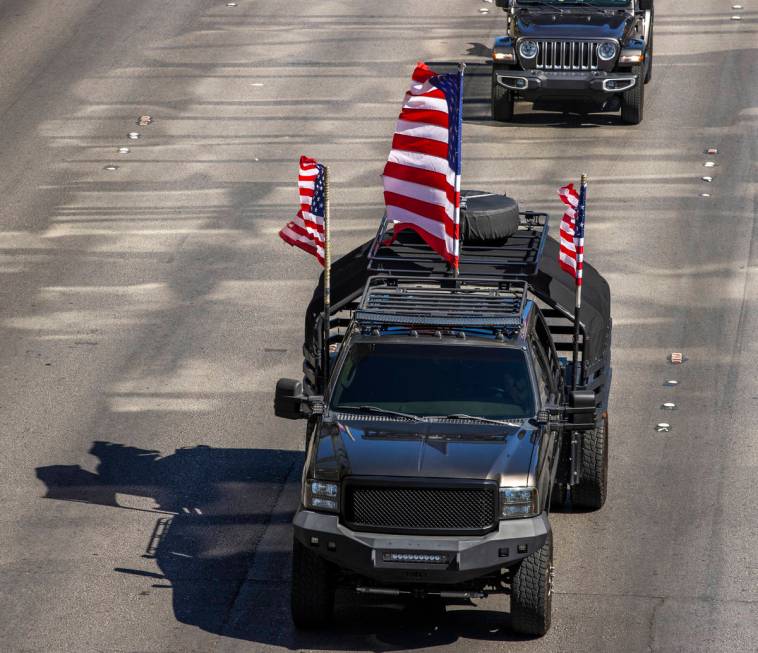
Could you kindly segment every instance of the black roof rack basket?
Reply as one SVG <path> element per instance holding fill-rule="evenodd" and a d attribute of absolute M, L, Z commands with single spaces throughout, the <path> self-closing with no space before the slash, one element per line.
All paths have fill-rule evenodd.
<path fill-rule="evenodd" d="M 527 283 L 520 280 L 495 281 L 458 279 L 454 280 L 448 277 L 402 277 L 382 275 L 371 277 L 367 283 L 355 314 L 356 321 L 364 326 L 379 325 L 385 326 L 400 325 L 408 327 L 485 328 L 499 330 L 511 330 L 519 328 L 527 294 Z"/>
<path fill-rule="evenodd" d="M 482 278 L 497 279 L 532 276 L 537 272 L 548 233 L 548 213 L 526 211 L 519 213 L 520 225 L 514 234 L 500 242 L 462 242 L 459 261 L 459 278 Z M 381 274 L 410 276 L 449 275 L 448 264 L 411 230 L 405 230 L 397 234 L 393 234 L 393 225 L 384 215 L 369 253 L 369 271 Z"/>

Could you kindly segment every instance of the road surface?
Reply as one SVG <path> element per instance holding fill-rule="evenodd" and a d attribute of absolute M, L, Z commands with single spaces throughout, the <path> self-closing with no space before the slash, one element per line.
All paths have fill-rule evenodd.
<path fill-rule="evenodd" d="M 655 67 L 642 126 L 623 126 L 615 116 L 572 116 L 519 110 L 514 125 L 494 124 L 487 115 L 488 47 L 505 23 L 499 9 L 475 0 L 283 3 L 272 0 L 219 1 L 0 0 L 0 501 L 0 649 L 11 652 L 368 651 L 520 652 L 557 651 L 755 651 L 758 647 L 758 440 L 758 233 L 756 223 L 758 5 L 752 0 L 736 11 L 727 0 L 658 0 Z M 415 606 L 360 602 L 341 595 L 336 626 L 316 635 L 295 633 L 288 614 L 289 521 L 297 502 L 304 427 L 272 416 L 275 379 L 300 375 L 303 310 L 318 272 L 315 261 L 281 243 L 275 233 L 296 210 L 295 175 L 299 155 L 315 156 L 332 166 L 334 247 L 342 253 L 372 236 L 383 208 L 379 176 L 412 68 L 419 58 L 433 64 L 469 61 L 464 138 L 464 187 L 506 191 L 526 207 L 561 215 L 556 189 L 587 171 L 590 181 L 587 251 L 612 284 L 615 320 L 609 500 L 599 513 L 555 514 L 556 577 L 553 628 L 542 640 L 523 640 L 508 632 L 505 597 L 494 597 L 472 605 Z M 679 367 L 666 360 L 676 350 L 688 359 Z M 660 420 L 673 424 L 668 434 L 653 430 Z M 666 400 L 678 404 L 671 414 L 659 409 Z M 152 125 L 136 126 L 140 115 L 152 116 Z"/>

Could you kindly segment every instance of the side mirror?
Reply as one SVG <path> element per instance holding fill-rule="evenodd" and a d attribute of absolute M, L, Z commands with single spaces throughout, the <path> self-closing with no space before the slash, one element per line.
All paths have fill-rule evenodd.
<path fill-rule="evenodd" d="M 302 382 L 291 379 L 280 379 L 276 385 L 274 404 L 274 411 L 276 416 L 288 419 L 301 419 L 305 417 L 301 409 L 305 400 L 302 390 Z"/>
<path fill-rule="evenodd" d="M 569 395 L 569 412 L 572 416 L 571 423 L 583 423 L 589 421 L 588 418 L 594 419 L 596 408 L 596 396 L 594 392 L 590 390 L 574 390 Z"/>
<path fill-rule="evenodd" d="M 654 4 L 653 0 L 638 0 L 638 5 L 640 10 L 643 11 L 652 11 L 653 9 L 653 4 Z"/>

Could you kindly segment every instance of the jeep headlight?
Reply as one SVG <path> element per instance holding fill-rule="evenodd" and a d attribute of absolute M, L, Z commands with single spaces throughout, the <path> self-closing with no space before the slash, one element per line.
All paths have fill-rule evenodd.
<path fill-rule="evenodd" d="M 500 518 L 505 519 L 524 518 L 537 516 L 540 512 L 538 492 L 536 487 L 507 487 L 505 488 L 500 488 Z"/>
<path fill-rule="evenodd" d="M 598 46 L 597 53 L 599 58 L 604 61 L 608 61 L 613 60 L 616 56 L 618 50 L 616 44 L 612 42 L 603 42 Z"/>
<path fill-rule="evenodd" d="M 338 512 L 339 508 L 339 483 L 322 481 L 311 479 L 306 484 L 304 495 L 304 504 L 306 508 L 331 512 Z"/>
<path fill-rule="evenodd" d="M 530 40 L 523 40 L 519 45 L 519 53 L 522 58 L 527 59 L 532 59 L 536 57 L 538 53 L 539 48 L 537 42 Z"/>

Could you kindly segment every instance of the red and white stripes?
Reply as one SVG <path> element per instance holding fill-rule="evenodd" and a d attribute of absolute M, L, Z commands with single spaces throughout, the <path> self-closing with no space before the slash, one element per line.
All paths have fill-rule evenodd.
<path fill-rule="evenodd" d="M 576 222 L 580 196 L 571 183 L 558 190 L 561 201 L 567 206 L 560 224 L 560 241 L 559 262 L 562 269 L 573 276 L 577 281 L 577 286 L 582 284 L 582 274 L 584 242 L 583 230 L 579 230 L 581 235 L 576 238 L 577 228 Z"/>
<path fill-rule="evenodd" d="M 405 97 L 392 142 L 392 147 L 383 175 L 385 201 L 388 220 L 395 222 L 394 234 L 408 228 L 413 229 L 438 253 L 451 264 L 457 265 L 459 246 L 458 208 L 460 204 L 460 177 L 450 165 L 449 148 L 458 146 L 450 142 L 451 136 L 449 108 L 445 93 L 430 81 L 437 74 L 420 62 L 413 73 L 411 88 Z"/>

